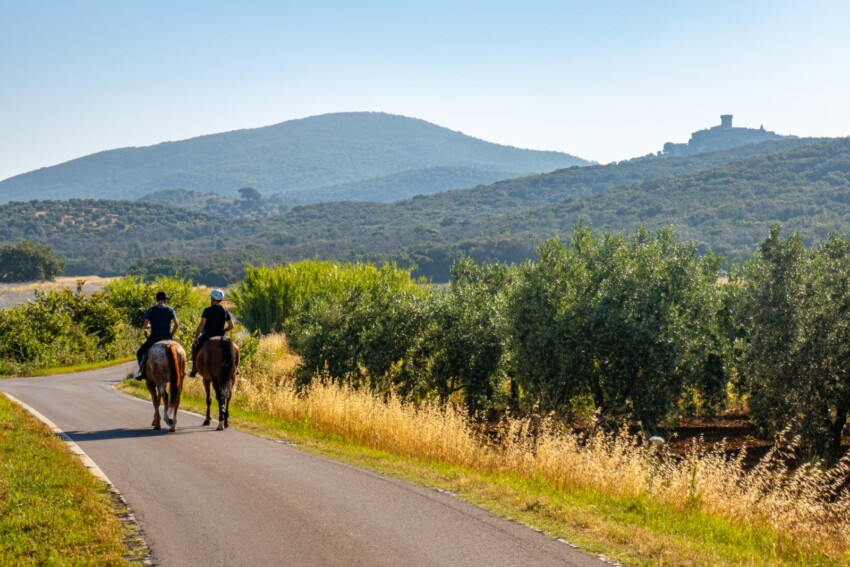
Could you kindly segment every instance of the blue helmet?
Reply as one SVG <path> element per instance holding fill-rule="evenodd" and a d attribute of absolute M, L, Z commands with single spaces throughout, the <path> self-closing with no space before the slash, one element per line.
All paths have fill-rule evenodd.
<path fill-rule="evenodd" d="M 220 301 L 224 300 L 224 292 L 219 289 L 215 289 L 210 292 L 210 297 L 215 300 Z"/>

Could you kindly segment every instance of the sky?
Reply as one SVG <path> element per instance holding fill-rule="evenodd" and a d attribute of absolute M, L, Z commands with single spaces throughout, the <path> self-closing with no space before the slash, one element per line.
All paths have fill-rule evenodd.
<path fill-rule="evenodd" d="M 585 0 L 330 1 L 326 0 L 227 1 L 0 0 L 0 179 L 108 149 L 148 145 L 335 112 L 378 111 L 418 118 L 491 142 L 525 148 L 562 151 L 604 164 L 659 151 L 665 142 L 687 142 L 691 132 L 719 124 L 721 114 L 734 114 L 734 125 L 804 136 L 850 136 L 850 33 L 850 1 L 784 0 Z"/>

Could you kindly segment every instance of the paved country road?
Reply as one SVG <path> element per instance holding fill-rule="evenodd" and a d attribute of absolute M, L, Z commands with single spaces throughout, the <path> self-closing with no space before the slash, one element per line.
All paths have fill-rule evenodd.
<path fill-rule="evenodd" d="M 201 417 L 181 411 L 175 433 L 151 430 L 152 406 L 114 391 L 113 386 L 128 373 L 130 366 L 122 366 L 56 377 L 0 380 L 0 389 L 33 407 L 67 433 L 100 467 L 132 507 L 152 549 L 155 564 L 165 566 L 338 566 L 597 566 L 606 564 L 542 534 L 495 516 L 449 495 L 304 453 L 290 446 L 231 429 L 221 432 L 201 426 Z"/>

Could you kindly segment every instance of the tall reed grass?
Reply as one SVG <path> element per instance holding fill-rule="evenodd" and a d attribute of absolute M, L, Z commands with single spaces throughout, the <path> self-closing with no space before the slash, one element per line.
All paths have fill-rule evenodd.
<path fill-rule="evenodd" d="M 435 461 L 488 473 L 512 474 L 563 489 L 591 489 L 614 497 L 641 498 L 687 513 L 695 511 L 722 517 L 746 526 L 769 525 L 796 545 L 846 559 L 850 556 L 850 494 L 840 486 L 850 475 L 850 461 L 847 457 L 827 471 L 813 464 L 791 470 L 778 452 L 767 455 L 754 467 L 746 467 L 744 452 L 731 457 L 720 448 L 704 452 L 696 443 L 687 455 L 673 455 L 664 449 L 647 445 L 625 432 L 616 435 L 600 432 L 588 436 L 558 427 L 552 422 L 536 423 L 523 419 L 505 421 L 497 443 L 466 417 L 464 409 L 430 403 L 410 404 L 392 396 L 375 397 L 368 391 L 317 381 L 306 391 L 296 392 L 290 374 L 293 364 L 283 337 L 273 335 L 262 338 L 259 354 L 244 372 L 238 386 L 237 405 L 278 419 L 307 423 L 324 432 L 395 455 Z"/>
<path fill-rule="evenodd" d="M 266 333 L 284 330 L 286 324 L 298 306 L 317 296 L 339 299 L 352 287 L 367 288 L 389 284 L 395 289 L 412 289 L 416 286 L 408 271 L 389 264 L 378 268 L 371 264 L 344 264 L 328 261 L 302 261 L 272 267 L 268 266 L 248 267 L 244 279 L 229 292 L 237 314 L 246 327 Z"/>

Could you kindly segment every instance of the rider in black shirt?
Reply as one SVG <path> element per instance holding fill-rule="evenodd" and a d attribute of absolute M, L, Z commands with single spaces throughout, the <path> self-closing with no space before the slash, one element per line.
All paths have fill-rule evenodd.
<path fill-rule="evenodd" d="M 197 354 L 209 338 L 217 336 L 222 336 L 234 327 L 230 313 L 221 305 L 224 295 L 222 291 L 218 289 L 214 289 L 210 294 L 210 306 L 204 309 L 196 333 L 196 339 L 192 346 L 192 359 L 193 367 L 189 375 L 191 377 L 196 376 L 196 366 L 195 361 Z"/>
<path fill-rule="evenodd" d="M 157 304 L 148 309 L 144 317 L 143 329 L 149 328 L 150 332 L 147 339 L 138 350 L 136 354 L 139 368 L 136 378 L 140 380 L 144 377 L 143 362 L 144 357 L 153 344 L 162 340 L 172 339 L 174 334 L 179 327 L 179 322 L 173 309 L 167 305 L 168 297 L 164 291 L 160 291 L 156 295 Z"/>

